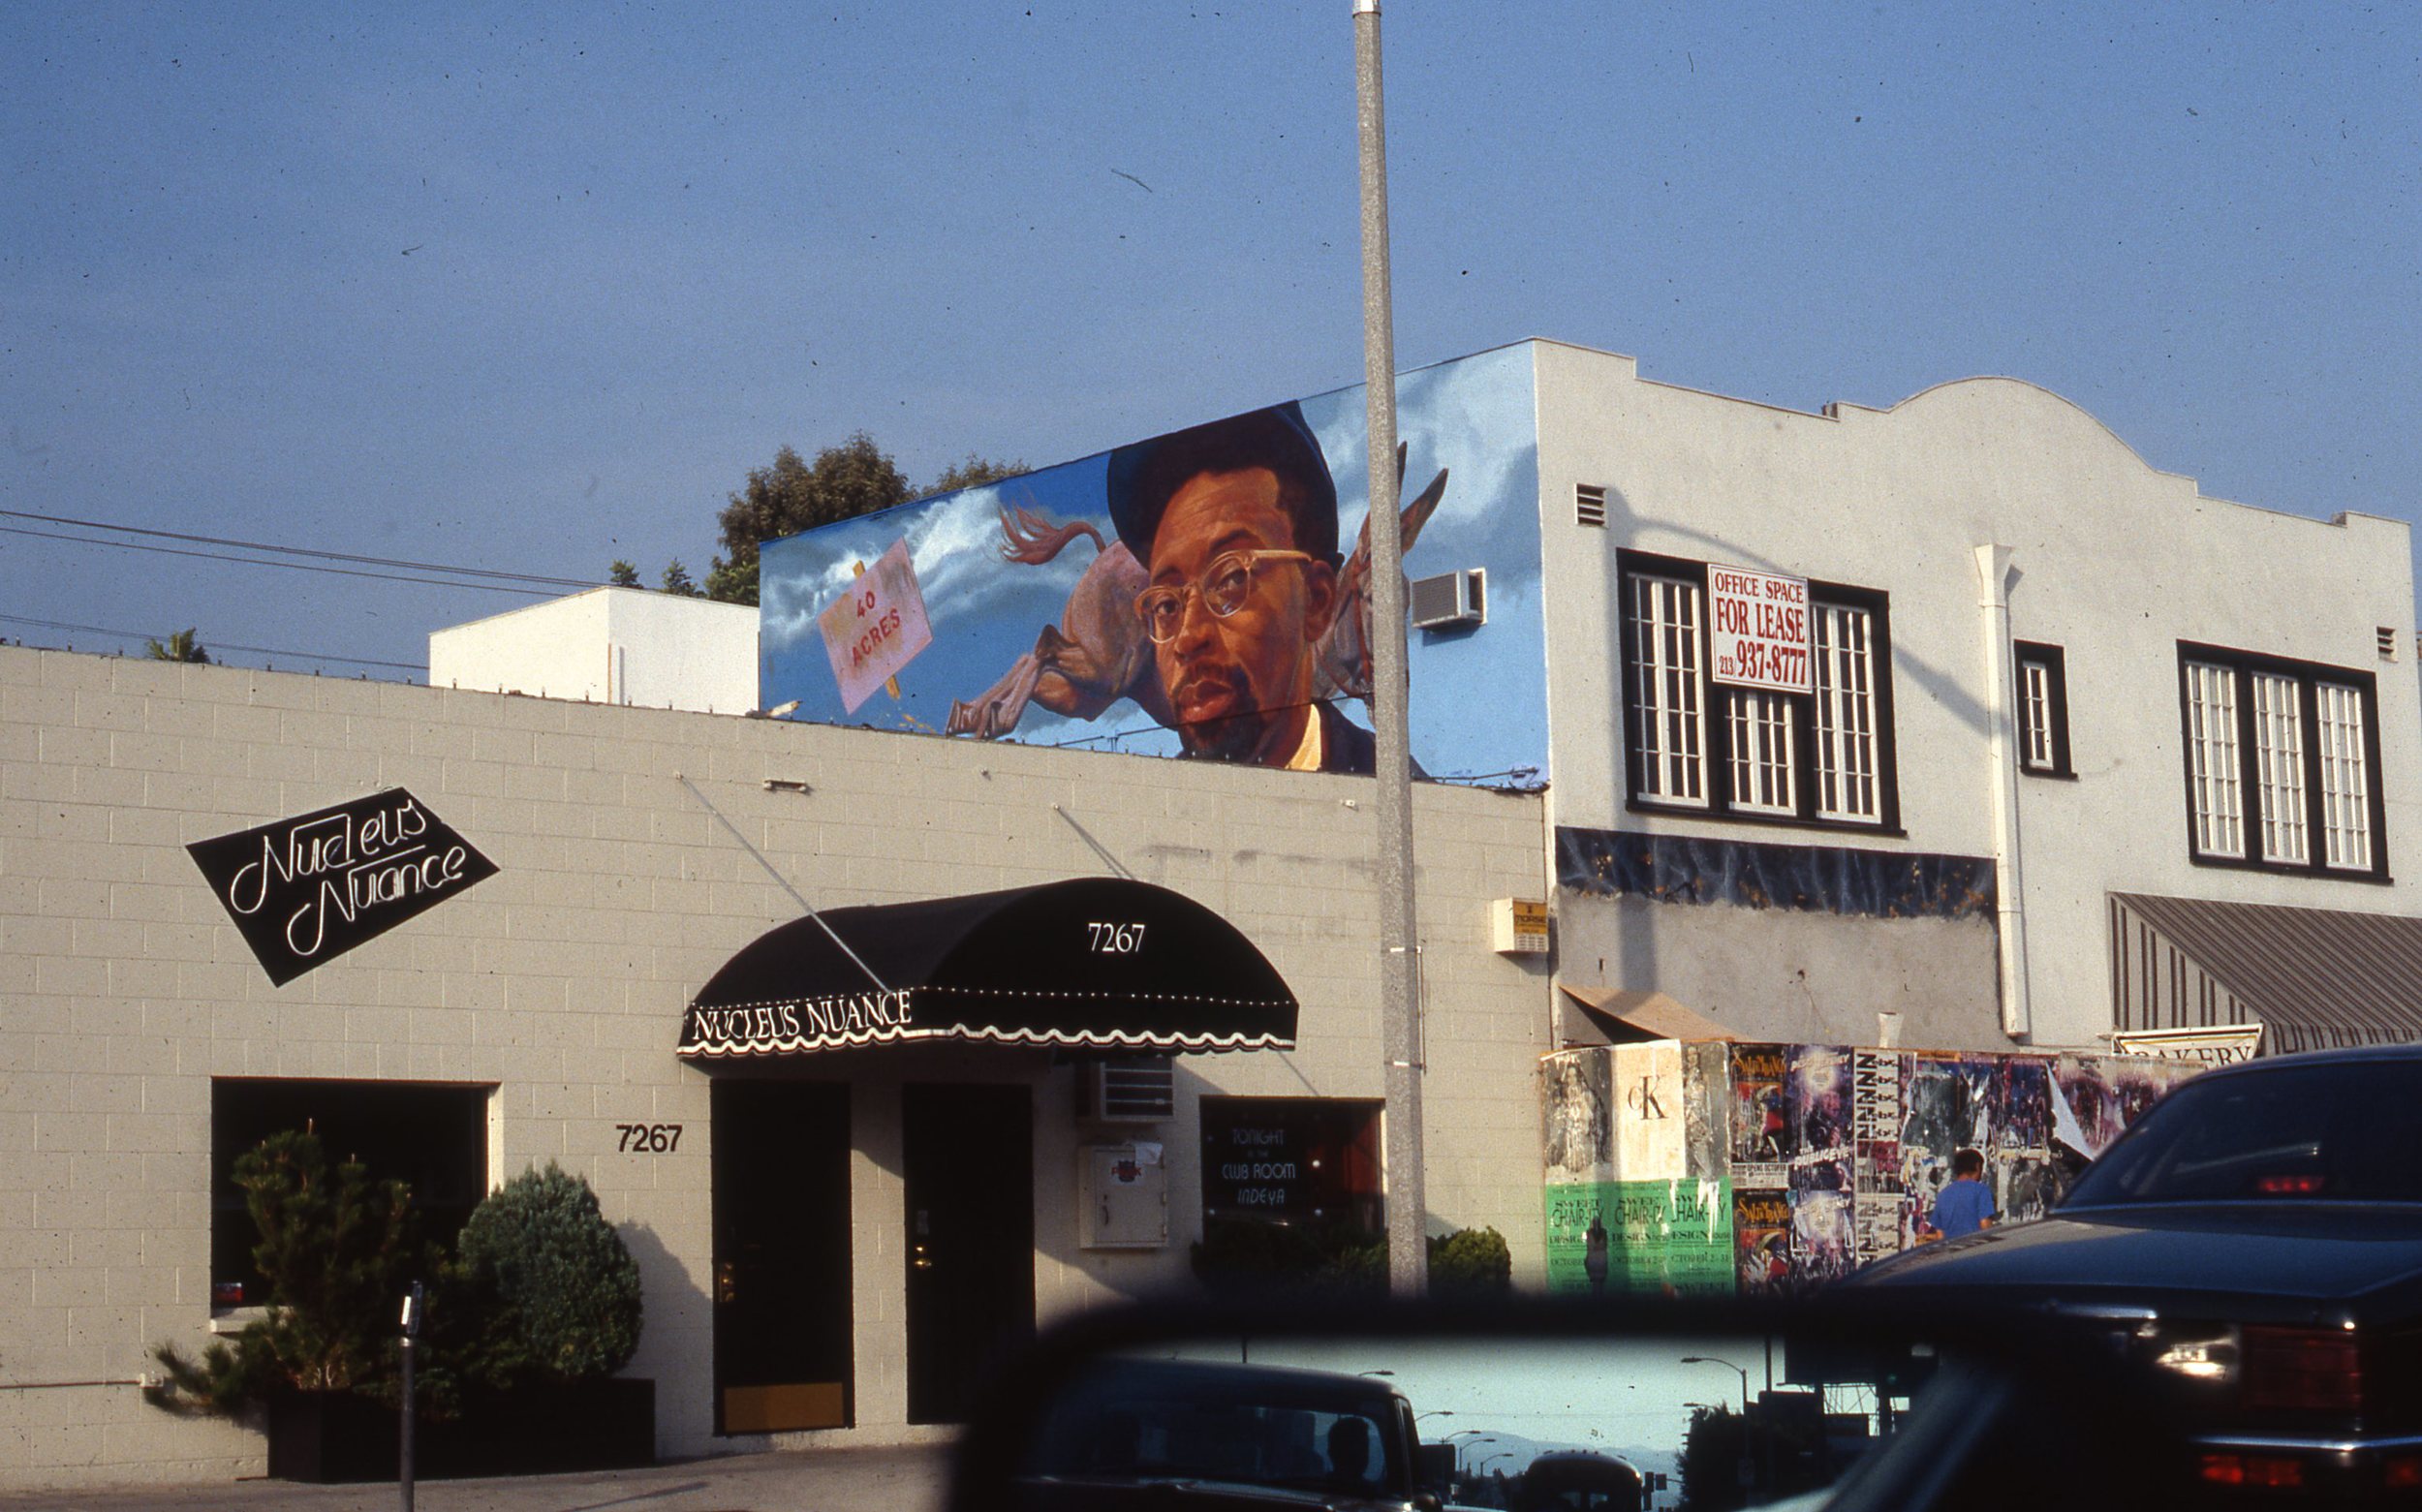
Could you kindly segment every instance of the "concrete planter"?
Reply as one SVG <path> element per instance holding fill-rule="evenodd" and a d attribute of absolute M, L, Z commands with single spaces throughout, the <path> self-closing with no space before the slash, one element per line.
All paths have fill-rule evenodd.
<path fill-rule="evenodd" d="M 564 1387 L 535 1387 L 512 1393 L 468 1393 L 460 1416 L 437 1422 L 423 1415 L 417 1424 L 416 1478 L 487 1476 L 643 1466 L 655 1462 L 654 1381 L 617 1378 Z M 399 1413 L 384 1404 L 347 1393 L 289 1393 L 267 1404 L 268 1473 L 272 1478 L 317 1483 L 394 1480 L 399 1473 Z"/>

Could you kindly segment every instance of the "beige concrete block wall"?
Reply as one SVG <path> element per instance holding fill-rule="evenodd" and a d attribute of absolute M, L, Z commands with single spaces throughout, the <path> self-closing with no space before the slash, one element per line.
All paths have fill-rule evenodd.
<path fill-rule="evenodd" d="M 797 907 L 682 780 L 817 906 L 904 901 L 1115 872 L 1176 888 L 1228 917 L 1270 957 L 1305 1005 L 1297 1052 L 1183 1058 L 1181 1123 L 1169 1126 L 1172 1246 L 1163 1252 L 1103 1254 L 1074 1248 L 1072 1075 L 1039 1057 L 907 1050 L 807 1070 L 853 1078 L 857 1442 L 903 1436 L 897 1086 L 902 1079 L 1019 1078 L 1035 1084 L 1039 1309 L 1043 1314 L 1182 1284 L 1200 1202 L 1186 1119 L 1202 1093 L 1378 1097 L 1381 1084 L 1369 782 L 413 687 L 0 648 L 0 1133 L 21 1157 L 0 1166 L 0 1384 L 136 1378 L 155 1342 L 207 1343 L 209 1079 L 235 1076 L 434 1080 L 492 1086 L 492 1177 L 553 1158 L 590 1181 L 642 1264 L 649 1313 L 636 1372 L 658 1379 L 661 1448 L 685 1455 L 746 1446 L 711 1436 L 709 1077 L 673 1057 L 683 1004 L 727 958 Z M 1432 1228 L 1493 1223 L 1513 1245 L 1520 1276 L 1541 1276 L 1536 1057 L 1547 1048 L 1544 971 L 1487 952 L 1486 901 L 1543 894 L 1541 802 L 1434 787 L 1419 791 Z M 402 785 L 498 864 L 500 875 L 288 984 L 272 988 L 182 848 L 188 843 L 313 810 Z M 261 1469 L 261 1441 L 245 1430 L 169 1418 L 121 1386 L 0 1391 L 0 1486 L 215 1478 Z M 677 1153 L 617 1154 L 615 1124 L 683 1123 Z"/>

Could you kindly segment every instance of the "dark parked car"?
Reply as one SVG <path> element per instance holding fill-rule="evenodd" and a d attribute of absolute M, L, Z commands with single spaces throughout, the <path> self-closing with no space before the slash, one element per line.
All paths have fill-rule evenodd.
<path fill-rule="evenodd" d="M 2111 1347 L 2147 1362 L 2195 1426 L 2198 1475 L 2214 1485 L 2362 1497 L 2382 1493 L 2422 1496 L 2422 1045 L 2307 1054 L 2216 1069 L 2177 1088 L 2089 1167 L 2049 1218 L 1923 1247 L 1857 1272 L 1832 1289 L 1840 1300 L 1878 1303 L 1918 1292 L 2009 1313 L 2016 1328 L 2030 1315 L 2056 1314 L 2101 1332 Z"/>
<path fill-rule="evenodd" d="M 1028 1509 L 1103 1509 L 1133 1506 L 1373 1509 L 1435 1508 L 1438 1499 L 1416 1493 L 1413 1414 L 1405 1398 L 1377 1378 L 1304 1370 L 1197 1361 L 1113 1359 L 1101 1362 L 1050 1403 L 1015 1480 L 1015 1505 Z"/>

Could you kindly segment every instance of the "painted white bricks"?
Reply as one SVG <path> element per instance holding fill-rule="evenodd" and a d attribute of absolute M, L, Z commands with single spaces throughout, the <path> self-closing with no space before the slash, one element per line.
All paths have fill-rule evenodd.
<path fill-rule="evenodd" d="M 153 1342 L 200 1343 L 208 1309 L 210 1078 L 236 1075 L 442 1080 L 492 1085 L 499 1173 L 551 1157 L 588 1175 L 643 1263 L 651 1312 L 637 1369 L 657 1376 L 666 1452 L 711 1452 L 709 1078 L 672 1056 L 682 1004 L 731 953 L 796 907 L 674 777 L 683 772 L 787 879 L 821 907 L 931 897 L 1103 872 L 1105 861 L 1188 894 L 1230 918 L 1272 958 L 1305 1003 L 1301 1051 L 1183 1060 L 1183 1092 L 1377 1096 L 1381 1088 L 1370 807 L 1357 781 L 201 666 L 181 667 L 0 648 L 0 980 L 13 1011 L 0 1025 L 0 1380 L 51 1365 L 131 1373 Z M 1431 1061 L 1431 1206 L 1435 1224 L 1494 1223 L 1531 1279 L 1540 1270 L 1534 1061 L 1545 1047 L 1546 977 L 1485 951 L 1485 900 L 1540 891 L 1543 821 L 1539 801 L 1427 787 L 1417 793 Z M 899 1081 L 1034 1077 L 1040 1302 L 1044 1314 L 1186 1283 L 1186 1247 L 1199 1230 L 1191 1149 L 1173 1140 L 1172 1247 L 1156 1254 L 1086 1255 L 1068 1243 L 1076 1147 L 1071 1072 L 978 1053 L 802 1067 L 852 1079 L 856 1439 L 906 1438 L 898 1167 Z M 182 849 L 188 843 L 396 786 L 406 786 L 500 865 L 499 876 L 280 989 L 270 986 Z M 0 1405 L 0 1486 L 258 1470 L 258 1438 L 144 1408 L 128 1391 Z M 679 1155 L 634 1157 L 613 1152 L 615 1122 L 684 1123 Z M 765 791 L 767 776 L 808 783 L 808 793 Z"/>

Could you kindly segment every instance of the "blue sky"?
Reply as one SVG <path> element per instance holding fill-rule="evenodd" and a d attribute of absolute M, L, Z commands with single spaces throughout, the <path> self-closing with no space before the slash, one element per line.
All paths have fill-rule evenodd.
<path fill-rule="evenodd" d="M 0 19 L 0 509 L 378 555 L 594 579 L 614 556 L 704 569 L 723 497 L 785 442 L 809 451 L 865 427 L 919 480 L 970 450 L 1043 465 L 1204 417 L 1351 383 L 1361 376 L 1350 4 L 826 4 L 823 7 L 428 8 L 14 6 Z M 1396 0 L 1385 16 L 1399 359 L 1407 368 L 1537 334 L 1636 355 L 1647 377 L 1793 407 L 1891 403 L 1947 379 L 1993 372 L 2034 380 L 2091 410 L 2156 466 L 2198 477 L 2207 494 L 2313 514 L 2422 509 L 2422 10 L 2392 6 L 1641 7 Z M 152 633 L 197 625 L 204 641 L 415 663 L 430 629 L 530 602 L 499 594 L 245 567 L 0 534 L 0 614 Z M 106 650 L 121 640 L 0 621 L 0 634 Z"/>

